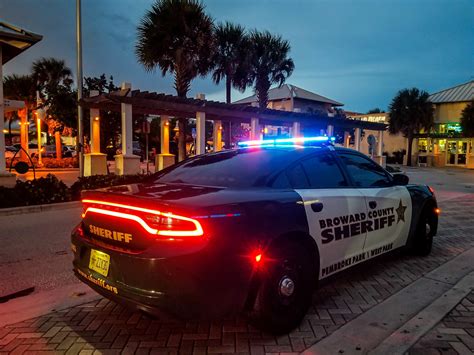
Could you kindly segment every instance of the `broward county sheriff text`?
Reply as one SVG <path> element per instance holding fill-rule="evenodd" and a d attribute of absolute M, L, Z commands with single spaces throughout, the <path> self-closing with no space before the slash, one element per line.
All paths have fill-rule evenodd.
<path fill-rule="evenodd" d="M 395 222 L 395 218 L 394 207 L 388 207 L 386 208 L 370 211 L 366 214 L 364 212 L 323 219 L 319 220 L 319 225 L 321 229 L 322 243 L 327 244 L 331 242 L 348 238 L 389 227 Z"/>

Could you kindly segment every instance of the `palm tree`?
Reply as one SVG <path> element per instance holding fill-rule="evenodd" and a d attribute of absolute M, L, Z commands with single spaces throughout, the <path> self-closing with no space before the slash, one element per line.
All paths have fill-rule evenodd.
<path fill-rule="evenodd" d="M 149 71 L 159 68 L 164 77 L 168 72 L 174 75 L 174 87 L 178 96 L 185 98 L 190 88 L 191 81 L 199 75 L 203 76 L 207 74 L 211 68 L 214 38 L 213 37 L 213 21 L 205 12 L 203 4 L 196 0 L 157 0 L 142 19 L 138 29 L 138 37 L 136 45 L 136 54 L 140 63 Z M 179 118 L 179 161 L 186 158 L 186 118 Z"/>
<path fill-rule="evenodd" d="M 67 67 L 64 60 L 60 60 L 53 58 L 42 58 L 33 62 L 32 69 L 32 75 L 35 80 L 41 98 L 45 99 L 43 106 L 47 108 L 52 106 L 57 107 L 64 107 L 63 102 L 55 102 L 54 100 L 64 101 L 66 97 L 70 101 L 71 86 L 73 81 L 71 69 Z M 50 131 L 54 131 L 56 143 L 56 157 L 61 159 L 62 151 L 60 141 L 60 132 L 64 127 L 64 125 L 71 122 L 71 117 L 63 117 L 56 115 L 48 123 L 48 127 Z"/>
<path fill-rule="evenodd" d="M 53 93 L 59 85 L 63 85 L 69 87 L 71 86 L 73 81 L 71 68 L 67 67 L 64 60 L 60 60 L 53 58 L 41 58 L 41 59 L 34 61 L 32 67 L 32 74 L 37 84 L 41 94 L 47 98 L 48 94 Z"/>
<path fill-rule="evenodd" d="M 31 75 L 22 75 L 12 74 L 4 77 L 3 81 L 4 91 L 4 96 L 9 99 L 16 100 L 24 101 L 28 111 L 33 110 L 36 106 L 35 96 L 36 86 L 35 81 Z M 9 121 L 9 135 L 11 138 L 11 124 L 13 119 L 16 115 L 11 115 Z"/>
<path fill-rule="evenodd" d="M 433 104 L 428 100 L 429 94 L 416 88 L 400 90 L 392 101 L 389 107 L 389 132 L 393 134 L 402 133 L 408 139 L 407 160 L 407 166 L 411 166 L 412 145 L 415 135 L 422 130 L 428 131 L 432 128 L 434 120 L 433 114 L 434 112 Z"/>
<path fill-rule="evenodd" d="M 462 130 L 464 137 L 473 137 L 474 135 L 474 101 L 473 99 L 463 110 L 461 116 L 460 125 L 461 123 Z"/>
<path fill-rule="evenodd" d="M 236 77 L 237 73 L 245 72 L 248 56 L 249 45 L 250 43 L 243 27 L 239 25 L 235 25 L 229 22 L 221 23 L 215 28 L 215 42 L 216 40 L 215 56 L 213 60 L 214 66 L 212 79 L 218 85 L 221 80 L 225 79 L 226 89 L 226 103 L 231 103 L 231 87 L 233 86 L 240 91 L 244 91 L 246 87 L 242 87 Z"/>
<path fill-rule="evenodd" d="M 249 67 L 247 72 L 242 79 L 243 85 L 253 84 L 255 93 L 256 93 L 260 108 L 266 108 L 268 100 L 268 92 L 272 84 L 284 85 L 285 80 L 292 74 L 294 67 L 294 63 L 292 59 L 288 57 L 290 50 L 290 45 L 288 41 L 282 39 L 281 36 L 276 36 L 267 31 L 261 32 L 254 30 L 250 35 L 251 46 L 249 56 Z"/>

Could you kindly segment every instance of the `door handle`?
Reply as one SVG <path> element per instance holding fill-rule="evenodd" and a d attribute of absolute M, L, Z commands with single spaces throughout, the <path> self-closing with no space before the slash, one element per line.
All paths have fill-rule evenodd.
<path fill-rule="evenodd" d="M 323 203 L 319 202 L 316 202 L 311 204 L 311 207 L 314 212 L 321 212 L 323 208 Z"/>
<path fill-rule="evenodd" d="M 375 209 L 377 206 L 377 202 L 375 201 L 369 201 L 369 206 L 371 209 Z"/>

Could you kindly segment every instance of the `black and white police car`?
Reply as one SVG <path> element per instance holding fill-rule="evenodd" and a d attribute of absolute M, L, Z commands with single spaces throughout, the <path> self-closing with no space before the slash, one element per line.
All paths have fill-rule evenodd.
<path fill-rule="evenodd" d="M 422 185 L 409 185 L 406 175 L 392 175 L 366 156 L 356 151 L 332 146 L 325 137 L 244 142 L 239 149 L 194 157 L 155 174 L 146 182 L 83 192 L 83 221 L 72 231 L 73 266 L 78 278 L 106 297 L 151 313 L 164 309 L 186 316 L 213 316 L 243 310 L 261 328 L 277 333 L 286 332 L 297 326 L 310 306 L 314 288 L 318 281 L 357 264 L 398 248 L 405 247 L 420 255 L 429 254 L 437 228 L 439 211 L 432 188 Z"/>

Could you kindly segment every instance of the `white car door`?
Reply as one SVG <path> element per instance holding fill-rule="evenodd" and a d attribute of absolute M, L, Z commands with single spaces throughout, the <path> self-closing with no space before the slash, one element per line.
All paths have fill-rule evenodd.
<path fill-rule="evenodd" d="M 405 245 L 408 237 L 411 222 L 412 206 L 410 194 L 405 186 L 394 186 L 390 177 L 380 166 L 367 157 L 360 154 L 348 152 L 338 152 L 353 182 L 358 188 L 366 200 L 368 224 L 366 241 L 364 246 L 364 250 L 369 258 L 375 257 L 381 254 Z"/>
<path fill-rule="evenodd" d="M 309 226 L 309 232 L 316 242 L 320 253 L 320 279 L 324 278 L 349 267 L 361 261 L 366 235 L 363 223 L 367 217 L 367 211 L 364 197 L 358 189 L 350 186 L 333 153 L 327 152 L 321 152 L 298 163 L 288 170 L 287 175 L 291 184 L 302 198 Z"/>

